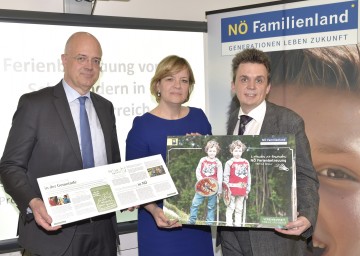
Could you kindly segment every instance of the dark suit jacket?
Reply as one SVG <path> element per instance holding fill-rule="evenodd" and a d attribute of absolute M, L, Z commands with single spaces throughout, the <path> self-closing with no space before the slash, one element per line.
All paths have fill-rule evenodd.
<path fill-rule="evenodd" d="M 319 185 L 316 173 L 312 163 L 310 147 L 305 131 L 304 122 L 301 117 L 290 109 L 267 102 L 266 111 L 260 134 L 294 134 L 296 138 L 296 165 L 297 197 L 297 207 L 300 216 L 304 216 L 309 220 L 312 225 L 310 229 L 303 233 L 301 238 L 283 236 L 269 229 L 252 229 L 244 231 L 236 231 L 239 232 L 249 232 L 250 239 L 254 255 L 265 255 L 269 256 L 290 255 L 304 255 L 306 247 L 306 239 L 312 235 L 316 222 L 318 211 L 319 202 L 318 189 Z M 227 134 L 233 134 L 234 129 L 238 120 L 239 107 L 230 113 L 228 124 Z M 274 244 L 279 250 L 274 248 Z"/>
<path fill-rule="evenodd" d="M 63 226 L 62 230 L 55 232 L 48 232 L 38 227 L 32 218 L 32 214 L 25 214 L 31 199 L 41 196 L 36 178 L 82 169 L 82 161 L 79 143 L 76 130 L 62 82 L 53 87 L 48 87 L 35 92 L 25 94 L 20 98 L 17 109 L 13 117 L 12 125 L 0 164 L 1 179 L 6 192 L 11 195 L 20 211 L 19 224 L 18 228 L 20 245 L 34 253 L 45 255 L 61 255 L 67 248 L 71 241 L 77 225 Z M 120 162 L 120 155 L 116 129 L 114 111 L 112 103 L 99 95 L 91 93 L 91 98 L 102 127 L 104 136 L 108 163 Z M 116 221 L 113 216 L 114 227 L 116 232 Z"/>

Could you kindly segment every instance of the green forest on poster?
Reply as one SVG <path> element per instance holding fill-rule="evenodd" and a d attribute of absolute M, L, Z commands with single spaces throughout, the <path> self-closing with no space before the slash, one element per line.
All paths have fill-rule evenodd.
<path fill-rule="evenodd" d="M 197 181 L 195 172 L 200 159 L 207 155 L 204 148 L 208 141 L 213 140 L 219 142 L 220 150 L 216 156 L 220 161 L 224 169 L 226 161 L 233 157 L 228 146 L 235 140 L 239 140 L 246 145 L 246 149 L 241 156 L 250 162 L 251 182 L 251 188 L 246 203 L 246 219 L 240 226 L 266 228 L 281 227 L 289 221 L 295 219 L 296 199 L 295 164 L 295 137 L 292 135 L 245 135 L 241 136 L 231 135 L 226 136 L 174 136 L 168 137 L 167 150 L 167 165 L 172 178 L 179 193 L 178 195 L 165 200 L 165 211 L 169 218 L 179 218 L 182 224 L 188 224 L 190 209 L 195 192 L 195 185 Z M 223 226 L 227 225 L 225 221 L 226 206 L 222 195 L 217 202 L 215 219 L 210 225 Z M 206 199 L 198 209 L 196 225 L 205 225 L 210 224 L 205 222 L 207 213 L 207 204 Z"/>

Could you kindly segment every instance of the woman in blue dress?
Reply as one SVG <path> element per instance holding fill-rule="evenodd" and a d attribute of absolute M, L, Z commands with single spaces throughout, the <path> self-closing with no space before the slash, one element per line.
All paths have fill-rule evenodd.
<path fill-rule="evenodd" d="M 167 136 L 196 135 L 194 134 L 211 135 L 211 126 L 204 112 L 198 108 L 182 106 L 182 104 L 188 101 L 194 87 L 195 79 L 191 68 L 188 62 L 183 58 L 173 55 L 163 59 L 158 65 L 154 76 L 151 81 L 150 90 L 158 103 L 156 107 L 143 115 L 134 118 L 133 125 L 127 136 L 126 145 L 126 160 L 130 160 L 155 155 L 160 153 L 166 163 L 166 142 Z M 177 220 L 171 220 L 166 217 L 163 211 L 163 200 L 141 206 L 138 211 L 138 247 L 140 256 L 159 256 L 163 255 L 196 256 L 213 256 L 213 251 L 211 231 L 209 226 L 192 226 L 186 225 L 182 226 Z"/>

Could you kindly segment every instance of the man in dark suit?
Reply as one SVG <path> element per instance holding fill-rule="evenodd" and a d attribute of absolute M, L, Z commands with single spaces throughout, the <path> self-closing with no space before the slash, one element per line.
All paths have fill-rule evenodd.
<path fill-rule="evenodd" d="M 318 210 L 319 201 L 318 190 L 318 180 L 312 162 L 309 143 L 305 131 L 303 119 L 293 111 L 266 101 L 266 97 L 270 90 L 270 62 L 268 56 L 262 51 L 255 49 L 246 49 L 236 55 L 232 62 L 232 90 L 237 96 L 232 100 L 239 103 L 235 109 L 230 107 L 227 131 L 229 135 L 238 134 L 241 116 L 245 115 L 251 117 L 250 121 L 245 126 L 245 130 L 242 134 L 247 135 L 270 134 L 296 134 L 296 171 L 298 216 L 296 220 L 288 223 L 284 229 L 266 229 L 226 228 L 220 229 L 220 238 L 223 256 L 237 255 L 256 256 L 300 256 L 305 254 L 308 239 L 312 234 L 315 226 Z"/>
<path fill-rule="evenodd" d="M 19 243 L 25 250 L 25 255 L 116 255 L 118 239 L 116 228 L 115 214 L 108 214 L 62 226 L 51 227 L 52 219 L 47 212 L 37 182 L 37 178 L 86 168 L 83 164 L 82 156 L 83 148 L 81 143 L 79 113 L 80 104 L 79 97 L 86 96 L 85 106 L 90 125 L 93 159 L 93 167 L 121 161 L 116 129 L 114 111 L 112 103 L 104 98 L 89 91 L 99 78 L 101 67 L 102 48 L 95 36 L 85 32 L 77 32 L 70 37 L 66 44 L 64 53 L 61 57 L 64 68 L 64 79 L 54 86 L 21 96 L 17 109 L 14 115 L 12 125 L 0 164 L 0 176 L 6 192 L 11 195 L 20 211 L 20 215 L 18 227 L 19 237 Z"/>

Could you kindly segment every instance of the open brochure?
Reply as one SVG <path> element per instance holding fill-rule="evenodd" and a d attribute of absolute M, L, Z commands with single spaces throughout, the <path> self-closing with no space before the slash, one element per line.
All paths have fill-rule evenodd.
<path fill-rule="evenodd" d="M 178 194 L 177 190 L 161 155 L 157 155 L 129 161 L 107 165 L 76 171 L 61 174 L 38 178 L 38 182 L 45 205 L 49 215 L 53 218 L 52 226 L 61 225 L 92 217 L 103 214 L 162 199 Z"/>
<path fill-rule="evenodd" d="M 241 136 L 235 135 L 225 136 L 172 136 L 167 138 L 167 165 L 179 193 L 178 195 L 164 200 L 164 211 L 169 218 L 178 218 L 182 224 L 226 226 L 233 227 L 270 228 L 281 227 L 296 218 L 296 172 L 295 135 L 245 135 Z"/>

